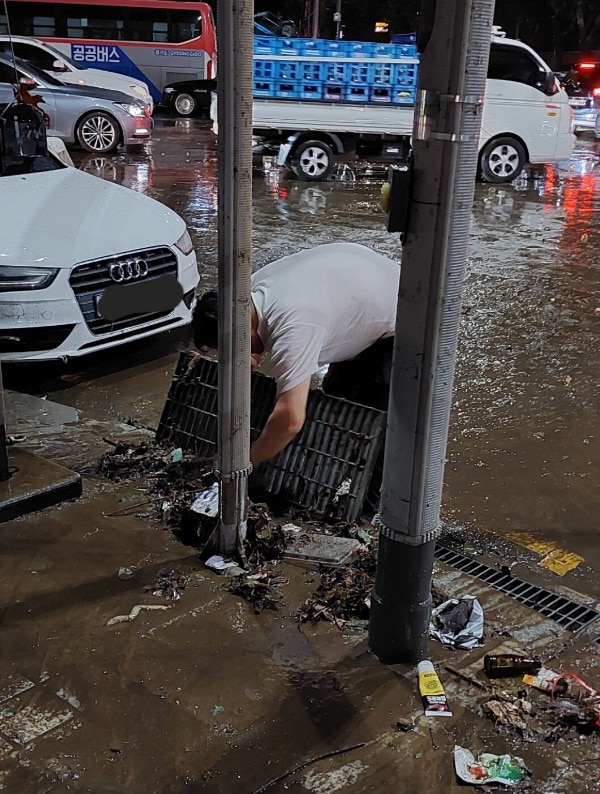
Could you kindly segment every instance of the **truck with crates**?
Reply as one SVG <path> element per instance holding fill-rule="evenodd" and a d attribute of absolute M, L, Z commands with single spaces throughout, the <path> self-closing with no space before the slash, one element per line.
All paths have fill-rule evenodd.
<path fill-rule="evenodd" d="M 278 164 L 290 167 L 298 178 L 309 181 L 326 181 L 338 161 L 404 162 L 410 150 L 419 60 L 414 38 L 388 44 L 351 41 L 255 36 L 253 66 L 253 125 L 255 158 L 275 154 Z M 479 177 L 490 182 L 512 182 L 527 164 L 555 163 L 569 158 L 573 147 L 572 116 L 567 95 L 558 84 L 550 68 L 535 51 L 522 42 L 506 38 L 501 30 L 495 28 L 492 36 L 490 58 L 482 120 L 478 169 Z M 210 114 L 216 122 L 216 97 Z"/>

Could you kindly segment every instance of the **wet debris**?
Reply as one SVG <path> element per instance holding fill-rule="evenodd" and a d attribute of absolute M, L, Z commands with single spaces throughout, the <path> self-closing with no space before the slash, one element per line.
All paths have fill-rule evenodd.
<path fill-rule="evenodd" d="M 162 569 L 157 572 L 154 582 L 152 584 L 144 586 L 143 590 L 152 594 L 153 596 L 162 597 L 169 601 L 175 601 L 180 600 L 186 587 L 190 584 L 191 578 L 191 574 L 178 570 L 169 571 L 165 569 Z"/>
<path fill-rule="evenodd" d="M 305 622 L 328 621 L 341 628 L 351 620 L 368 620 L 370 609 L 370 599 L 375 577 L 376 557 L 373 550 L 361 550 L 357 558 L 350 565 L 338 568 L 320 568 L 320 584 L 313 596 L 307 599 L 296 615 L 301 623 Z"/>
<path fill-rule="evenodd" d="M 533 709 L 533 703 L 526 697 L 513 695 L 507 692 L 501 692 L 496 694 L 483 705 L 483 710 L 486 715 L 492 718 L 497 725 L 510 727 L 518 730 L 525 739 L 530 732 L 529 728 L 529 724 Z"/>
<path fill-rule="evenodd" d="M 231 578 L 225 588 L 233 594 L 242 597 L 252 605 L 255 614 L 259 614 L 266 609 L 277 610 L 283 600 L 281 593 L 276 588 L 289 583 L 289 579 L 275 570 L 267 572 L 240 575 Z"/>
<path fill-rule="evenodd" d="M 108 620 L 106 625 L 109 627 L 121 623 L 132 622 L 139 614 L 143 610 L 163 610 L 170 609 L 172 606 L 162 605 L 158 605 L 138 604 L 132 608 L 129 614 L 125 615 L 118 615 Z"/>

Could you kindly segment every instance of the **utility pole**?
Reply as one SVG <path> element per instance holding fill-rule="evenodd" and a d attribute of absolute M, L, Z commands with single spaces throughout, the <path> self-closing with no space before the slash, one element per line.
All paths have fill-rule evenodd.
<path fill-rule="evenodd" d="M 319 38 L 320 26 L 320 12 L 321 0 L 313 0 L 312 21 L 312 38 Z"/>
<path fill-rule="evenodd" d="M 464 278 L 478 153 L 478 146 L 495 0 L 422 0 L 417 46 L 421 55 L 413 132 L 412 196 L 402 262 L 385 452 L 381 513 L 377 516 L 380 532 L 376 578 L 371 601 L 369 645 L 383 663 L 414 663 L 424 657 L 427 647 L 435 541 L 440 531 L 440 506 Z"/>
<path fill-rule="evenodd" d="M 218 3 L 218 31 L 219 73 L 224 77 L 218 81 L 218 233 L 219 332 L 218 465 L 220 480 L 220 509 L 219 550 L 224 553 L 240 552 L 243 560 L 243 547 L 247 526 L 248 477 L 250 473 L 250 287 L 252 240 L 252 176 L 251 172 L 252 112 L 253 0 L 232 0 Z"/>
<path fill-rule="evenodd" d="M 338 41 L 342 38 L 341 31 L 342 16 L 341 12 L 341 8 L 342 0 L 336 0 L 336 9 L 334 13 L 334 21 L 336 25 L 336 30 L 335 37 Z"/>

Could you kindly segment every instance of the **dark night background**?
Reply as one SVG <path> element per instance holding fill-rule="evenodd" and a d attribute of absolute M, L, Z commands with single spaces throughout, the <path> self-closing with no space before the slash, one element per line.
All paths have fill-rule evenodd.
<path fill-rule="evenodd" d="M 501 26 L 509 37 L 521 39 L 539 52 L 545 54 L 600 49 L 600 0 L 496 0 L 494 23 Z M 350 40 L 389 41 L 390 34 L 416 31 L 420 0 L 341 0 L 343 37 Z M 311 35 L 312 23 L 310 16 L 316 0 L 255 0 L 255 12 L 268 11 L 280 14 L 284 19 L 293 19 L 299 26 L 300 35 Z M 321 0 L 320 21 L 320 38 L 334 38 L 335 25 L 332 18 L 336 7 L 336 0 Z M 389 34 L 376 34 L 375 22 L 380 20 L 389 22 Z"/>

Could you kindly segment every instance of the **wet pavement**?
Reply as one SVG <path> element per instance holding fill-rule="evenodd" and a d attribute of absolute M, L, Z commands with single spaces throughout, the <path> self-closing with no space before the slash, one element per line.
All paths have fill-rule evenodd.
<path fill-rule="evenodd" d="M 598 761 L 597 739 L 575 738 L 550 746 L 505 735 L 480 714 L 478 686 L 443 678 L 460 707 L 444 726 L 421 717 L 413 669 L 391 670 L 369 655 L 364 633 L 342 633 L 330 626 L 298 627 L 294 611 L 315 588 L 315 573 L 286 564 L 290 581 L 282 613 L 255 616 L 247 603 L 221 590 L 222 581 L 203 567 L 195 552 L 149 518 L 107 514 L 144 499 L 135 486 L 117 486 L 96 475 L 95 466 L 109 439 L 140 438 L 157 426 L 179 350 L 187 345 L 188 334 L 179 332 L 64 366 L 5 367 L 8 432 L 27 436 L 22 446 L 84 474 L 83 499 L 0 526 L 7 569 L 1 581 L 3 650 L 0 723 L 0 787 L 11 794 L 69 790 L 87 792 L 252 792 L 312 757 L 365 742 L 365 746 L 315 764 L 270 787 L 269 791 L 380 791 L 414 779 L 407 791 L 455 791 L 450 749 L 455 744 L 526 755 L 534 770 L 535 793 L 572 794 L 600 789 L 591 770 Z M 444 524 L 471 532 L 476 555 L 519 576 L 597 608 L 600 598 L 598 525 L 600 468 L 598 407 L 600 310 L 600 146 L 581 137 L 574 160 L 508 186 L 477 185 L 442 508 Z M 271 167 L 254 179 L 254 266 L 301 248 L 337 239 L 364 243 L 400 260 L 399 236 L 387 234 L 379 206 L 380 174 L 315 185 L 290 180 Z M 165 202 L 185 218 L 196 246 L 204 287 L 216 282 L 216 150 L 206 121 L 159 117 L 148 151 L 100 158 L 73 153 L 78 166 Z M 480 596 L 491 622 L 487 642 L 500 642 L 503 632 L 547 653 L 566 642 L 565 663 L 600 687 L 596 643 L 569 640 L 556 625 L 483 588 Z M 193 584 L 170 610 L 143 611 L 130 623 L 107 628 L 107 621 L 139 604 L 168 605 L 141 592 L 161 567 L 189 569 Z M 473 584 L 438 564 L 437 575 L 458 592 L 472 590 Z M 135 564 L 141 570 L 129 580 L 119 579 L 118 568 Z M 398 719 L 415 719 L 416 731 L 398 733 Z M 30 733 L 18 736 L 15 729 L 30 715 Z M 444 655 L 431 643 L 433 657 L 444 662 Z"/>

